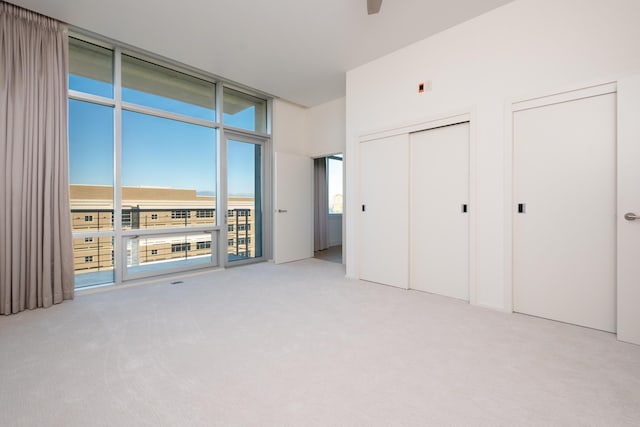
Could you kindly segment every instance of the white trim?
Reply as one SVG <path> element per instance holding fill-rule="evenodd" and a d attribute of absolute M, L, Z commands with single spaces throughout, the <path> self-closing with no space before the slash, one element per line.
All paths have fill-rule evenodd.
<path fill-rule="evenodd" d="M 234 128 L 230 128 L 225 126 L 224 129 L 224 135 L 227 140 L 231 140 L 261 145 L 267 143 L 269 136 L 263 136 L 259 134 L 247 133 L 239 131 Z"/>
<path fill-rule="evenodd" d="M 225 130 L 227 133 L 231 132 L 237 135 L 242 138 L 259 138 L 268 139 L 271 137 L 269 134 L 258 132 L 248 130 L 227 125 L 224 125 Z"/>
<path fill-rule="evenodd" d="M 617 83 L 609 83 L 560 92 L 549 95 L 541 96 L 529 99 L 512 102 L 512 111 L 514 112 L 571 101 L 573 101 L 585 98 L 612 93 L 616 92 Z"/>
<path fill-rule="evenodd" d="M 143 237 L 156 236 L 164 236 L 178 234 L 205 233 L 212 233 L 216 231 L 221 231 L 222 227 L 218 225 L 209 224 L 211 225 L 206 225 L 196 226 L 164 228 L 128 229 L 122 231 L 121 234 L 124 237 L 139 236 Z"/>
<path fill-rule="evenodd" d="M 215 129 L 217 129 L 221 126 L 219 124 L 209 120 L 197 118 L 176 113 L 145 106 L 122 101 L 121 104 L 123 111 L 129 111 L 143 114 L 161 118 L 165 118 L 190 124 L 192 124 Z"/>
<path fill-rule="evenodd" d="M 433 116 L 422 121 L 384 129 L 365 133 L 360 135 L 358 142 L 360 143 L 373 140 L 380 139 L 407 133 L 412 133 L 449 125 L 470 121 L 471 116 L 470 112 L 475 109 L 470 107 L 462 112 Z"/>
<path fill-rule="evenodd" d="M 121 48 L 115 47 L 113 51 L 113 58 L 114 64 L 113 68 L 114 96 L 115 104 L 114 113 L 114 132 L 113 149 L 114 157 L 113 161 L 114 169 L 114 193 L 113 214 L 114 222 L 113 226 L 114 238 L 114 259 L 113 263 L 114 271 L 114 285 L 120 285 L 124 280 L 124 274 L 126 259 L 126 252 L 122 247 L 123 240 L 121 236 L 122 230 L 122 126 L 122 103 L 121 99 L 122 93 L 121 82 Z"/>
<path fill-rule="evenodd" d="M 509 313 L 513 312 L 513 209 L 512 209 L 514 197 L 513 190 L 513 179 L 514 175 L 513 166 L 513 102 L 507 101 L 504 105 L 504 145 L 503 168 L 504 184 L 503 188 L 504 192 L 503 221 L 504 231 L 504 269 L 503 308 Z"/>
<path fill-rule="evenodd" d="M 575 83 L 564 84 L 564 85 L 549 86 L 545 88 L 512 95 L 506 95 L 503 99 L 509 106 L 510 111 L 512 109 L 511 104 L 515 104 L 536 99 L 540 99 L 562 94 L 574 92 L 578 92 L 601 86 L 616 85 L 622 76 L 617 75 L 609 75 L 596 79 L 584 80 L 577 84 Z"/>
<path fill-rule="evenodd" d="M 216 162 L 215 166 L 216 170 L 216 224 L 220 226 L 222 230 L 227 230 L 228 235 L 227 207 L 226 198 L 227 161 L 222 159 L 227 159 L 226 141 L 224 140 L 223 129 L 219 128 L 216 132 L 215 141 L 216 139 Z M 215 118 L 218 123 L 222 123 L 223 111 L 223 90 L 222 85 L 218 84 L 215 87 L 215 106 L 216 116 Z M 227 255 L 227 239 L 220 238 L 218 241 L 218 265 L 224 268 Z"/>
<path fill-rule="evenodd" d="M 73 232 L 72 238 L 74 239 L 81 238 L 88 238 L 86 237 L 98 238 L 113 237 L 115 233 L 111 230 L 107 231 L 93 231 L 77 232 Z"/>
<path fill-rule="evenodd" d="M 478 155 L 477 132 L 477 112 L 475 106 L 470 109 L 469 115 L 469 162 L 468 166 L 469 178 L 469 184 L 468 188 L 469 192 L 468 209 L 469 220 L 468 224 L 469 228 L 469 238 L 468 242 L 469 246 L 469 263 L 468 267 L 469 277 L 469 303 L 473 305 L 477 305 L 478 261 L 477 239 L 478 226 L 477 228 L 478 194 L 477 186 L 478 168 Z"/>
<path fill-rule="evenodd" d="M 81 101 L 89 102 L 105 106 L 114 107 L 116 103 L 115 99 L 100 96 L 69 89 L 68 92 L 68 98 Z"/>

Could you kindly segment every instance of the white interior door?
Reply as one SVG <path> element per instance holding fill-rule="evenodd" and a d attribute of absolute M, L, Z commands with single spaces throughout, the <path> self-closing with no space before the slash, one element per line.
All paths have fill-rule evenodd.
<path fill-rule="evenodd" d="M 613 332 L 616 327 L 616 93 L 609 93 L 513 112 L 514 153 L 514 201 L 516 205 L 514 216 L 513 300 L 514 311 Z"/>
<path fill-rule="evenodd" d="M 617 217 L 618 233 L 617 307 L 618 313 L 617 333 L 620 340 L 640 344 L 640 220 L 626 214 L 640 215 L 640 75 L 621 80 L 618 84 L 618 213 Z"/>
<path fill-rule="evenodd" d="M 359 233 L 358 249 L 360 254 L 359 263 L 359 275 L 361 279 L 408 289 L 408 197 L 409 193 L 408 166 L 409 135 L 405 134 L 360 143 L 360 192 Z"/>
<path fill-rule="evenodd" d="M 312 159 L 302 155 L 280 152 L 275 152 L 274 217 L 274 263 L 283 263 L 313 257 L 313 224 L 312 183 Z"/>
<path fill-rule="evenodd" d="M 410 213 L 410 288 L 462 299 L 469 301 L 469 222 L 468 218 L 469 180 L 469 123 L 461 123 L 411 134 L 410 145 L 411 170 Z"/>

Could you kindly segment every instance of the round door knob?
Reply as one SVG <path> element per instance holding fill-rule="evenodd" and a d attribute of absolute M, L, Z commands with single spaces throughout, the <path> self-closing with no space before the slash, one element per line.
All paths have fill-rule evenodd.
<path fill-rule="evenodd" d="M 638 216 L 634 213 L 626 213 L 624 216 L 624 218 L 628 221 L 634 221 L 638 219 L 640 219 L 640 216 Z"/>

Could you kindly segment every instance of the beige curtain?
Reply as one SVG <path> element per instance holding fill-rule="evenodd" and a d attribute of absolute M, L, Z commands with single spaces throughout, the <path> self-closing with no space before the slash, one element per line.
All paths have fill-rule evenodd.
<path fill-rule="evenodd" d="M 315 198 L 314 207 L 314 251 L 324 250 L 328 248 L 328 238 L 329 234 L 328 223 L 329 216 L 328 211 L 328 195 L 327 172 L 327 157 L 314 159 L 314 194 Z"/>
<path fill-rule="evenodd" d="M 9 314 L 38 307 L 47 307 L 73 297 L 74 280 L 68 186 L 67 97 L 68 42 L 66 25 L 4 2 L 0 3 L 0 314 Z"/>

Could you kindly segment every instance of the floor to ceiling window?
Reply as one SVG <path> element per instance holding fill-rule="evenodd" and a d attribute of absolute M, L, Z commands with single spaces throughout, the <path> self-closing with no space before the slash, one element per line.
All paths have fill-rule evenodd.
<path fill-rule="evenodd" d="M 214 79 L 197 75 L 131 52 L 122 53 L 120 48 L 70 37 L 69 111 L 70 183 L 76 281 L 76 287 L 115 283 L 137 278 L 223 264 L 261 260 L 263 256 L 264 192 L 265 157 L 262 153 L 268 142 L 267 100 L 229 87 Z"/>

